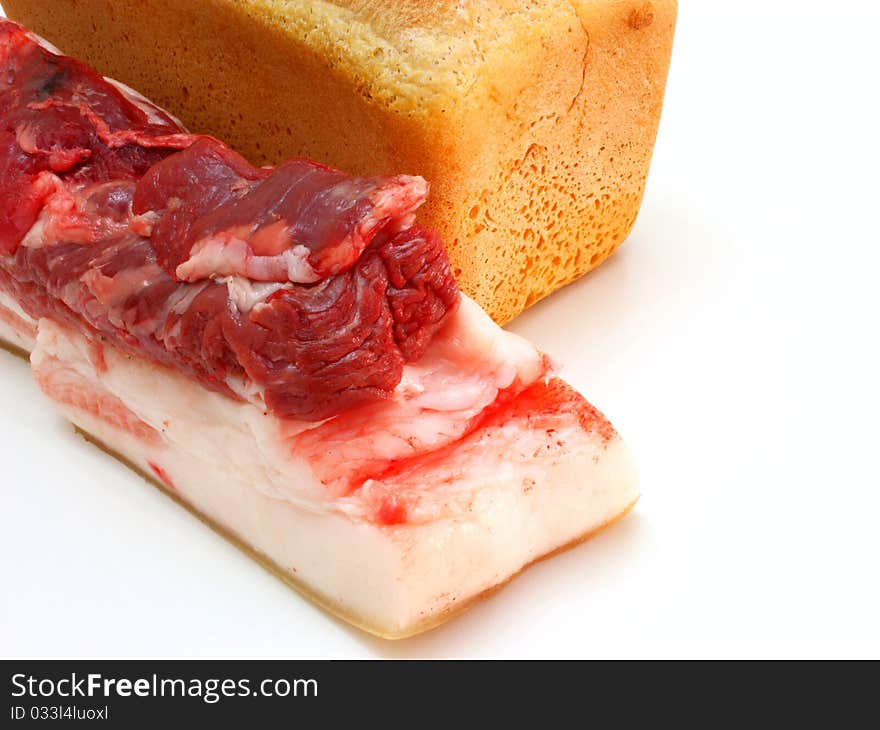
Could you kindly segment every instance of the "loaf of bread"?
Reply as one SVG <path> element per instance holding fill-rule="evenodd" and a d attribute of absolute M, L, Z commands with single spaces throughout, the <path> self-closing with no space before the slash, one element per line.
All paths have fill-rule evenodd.
<path fill-rule="evenodd" d="M 425 176 L 432 184 L 430 201 L 419 215 L 421 224 L 437 228 L 445 240 L 460 286 L 501 322 L 607 259 L 628 234 L 639 210 L 660 114 L 676 16 L 676 0 L 301 0 L 137 0 L 2 0 L 7 14 L 101 71 L 138 89 L 180 117 L 190 129 L 224 138 L 255 163 L 275 162 L 291 156 L 307 156 L 356 174 L 407 173 Z"/>

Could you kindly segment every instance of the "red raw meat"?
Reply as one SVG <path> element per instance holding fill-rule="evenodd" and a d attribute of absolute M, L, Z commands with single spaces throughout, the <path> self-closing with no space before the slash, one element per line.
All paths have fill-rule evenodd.
<path fill-rule="evenodd" d="M 459 304 L 459 294 L 439 237 L 413 225 L 414 212 L 428 193 L 423 179 L 407 176 L 356 178 L 306 160 L 293 160 L 274 168 L 256 168 L 213 137 L 189 134 L 169 115 L 81 63 L 48 50 L 19 25 L 0 20 L 0 287 L 13 295 L 31 317 L 49 316 L 199 379 L 204 385 L 231 395 L 258 391 L 271 414 L 308 420 L 321 420 L 354 406 L 388 397 L 401 379 L 404 363 L 420 359 L 431 339 Z"/>

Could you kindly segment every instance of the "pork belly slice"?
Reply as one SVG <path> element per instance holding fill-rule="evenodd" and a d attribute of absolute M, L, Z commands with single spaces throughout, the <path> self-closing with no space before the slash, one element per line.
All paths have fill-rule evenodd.
<path fill-rule="evenodd" d="M 125 460 L 333 612 L 384 637 L 406 636 L 434 625 L 535 560 L 586 535 L 624 513 L 638 497 L 627 450 L 607 420 L 557 376 L 550 360 L 526 341 L 501 329 L 458 289 L 438 235 L 415 224 L 415 211 L 429 193 L 426 181 L 414 176 L 353 177 L 310 161 L 292 160 L 273 168 L 252 166 L 220 141 L 191 133 L 143 98 L 47 47 L 18 25 L 0 21 L 0 173 L 0 341 L 30 353 L 33 372 L 40 387 L 85 434 Z"/>
<path fill-rule="evenodd" d="M 321 455 L 302 456 L 290 451 L 290 431 L 305 425 L 281 421 L 254 406 L 208 390 L 170 368 L 125 355 L 109 346 L 96 353 L 95 344 L 70 328 L 44 318 L 30 362 L 39 385 L 75 425 L 104 447 L 128 461 L 213 525 L 253 551 L 287 581 L 342 618 L 382 637 L 401 638 L 435 626 L 537 559 L 585 537 L 625 513 L 638 497 L 633 468 L 624 444 L 605 418 L 559 378 L 544 377 L 497 408 L 467 435 L 434 451 L 381 468 L 347 493 L 333 494 L 318 475 L 323 468 Z M 463 306 L 452 327 L 492 327 L 474 307 Z M 361 446 L 366 452 L 395 426 L 377 421 L 376 433 Z M 422 366 L 429 367 L 434 355 L 430 350 Z"/>

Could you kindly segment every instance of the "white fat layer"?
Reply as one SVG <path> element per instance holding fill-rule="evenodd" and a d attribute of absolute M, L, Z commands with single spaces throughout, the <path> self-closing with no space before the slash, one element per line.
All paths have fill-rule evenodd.
<path fill-rule="evenodd" d="M 311 252 L 306 246 L 300 244 L 292 247 L 284 251 L 281 255 L 286 265 L 288 281 L 295 283 L 309 284 L 314 283 L 320 280 L 321 276 L 312 266 L 308 260 Z"/>
<path fill-rule="evenodd" d="M 46 239 L 45 233 L 48 219 L 41 213 L 28 231 L 22 238 L 21 245 L 26 248 L 39 248 L 43 246 Z"/>
<path fill-rule="evenodd" d="M 310 250 L 302 245 L 296 245 L 276 255 L 268 256 L 255 255 L 246 240 L 229 231 L 222 231 L 199 240 L 193 246 L 188 259 L 176 267 L 175 274 L 179 280 L 190 281 L 209 278 L 248 278 L 258 282 L 311 284 L 320 281 L 322 277 L 309 262 Z"/>
<path fill-rule="evenodd" d="M 466 296 L 462 296 L 459 310 L 441 334 L 431 343 L 434 357 L 469 364 L 478 363 L 476 370 L 483 373 L 491 372 L 494 384 L 500 389 L 508 387 L 517 380 L 524 384 L 534 383 L 541 375 L 544 367 L 543 358 L 533 345 L 525 339 L 499 327 L 480 306 Z M 448 393 L 450 398 L 456 398 L 456 393 Z"/>
<path fill-rule="evenodd" d="M 241 313 L 250 312 L 257 304 L 261 304 L 272 294 L 284 288 L 288 288 L 289 284 L 277 282 L 255 282 L 241 276 L 232 275 L 223 277 L 217 279 L 218 282 L 226 284 L 230 300 Z"/>
<path fill-rule="evenodd" d="M 159 443 L 148 444 L 77 408 L 61 405 L 69 419 L 149 474 L 158 465 L 182 500 L 237 537 L 343 614 L 381 634 L 401 636 L 510 577 L 526 564 L 611 521 L 636 500 L 635 476 L 624 446 L 618 438 L 603 446 L 595 435 L 571 432 L 569 448 L 553 457 L 533 459 L 531 467 L 511 458 L 511 448 L 519 443 L 522 426 L 483 448 L 479 470 L 468 458 L 446 470 L 450 483 L 429 483 L 434 475 L 427 471 L 424 491 L 432 498 L 467 506 L 458 516 L 383 528 L 364 520 L 352 509 L 315 508 L 316 501 L 290 500 L 288 488 L 291 482 L 315 484 L 307 466 L 288 453 L 283 459 L 272 451 L 278 445 L 274 418 L 206 390 L 174 372 L 106 351 L 107 372 L 99 376 L 92 368 L 83 338 L 41 319 L 37 347 L 32 356 L 33 368 L 67 368 L 67 378 L 114 393 L 132 410 L 162 433 Z"/>

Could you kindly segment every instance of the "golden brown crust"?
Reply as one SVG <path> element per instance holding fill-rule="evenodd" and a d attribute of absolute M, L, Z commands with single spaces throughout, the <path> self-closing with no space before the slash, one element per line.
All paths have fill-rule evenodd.
<path fill-rule="evenodd" d="M 404 172 L 422 174 L 433 183 L 433 195 L 420 220 L 438 229 L 447 243 L 461 286 L 500 322 L 601 263 L 629 233 L 639 209 L 661 109 L 677 8 L 676 0 L 480 0 L 424 4 L 423 0 L 346 0 L 287 3 L 276 0 L 141 0 L 4 0 L 7 12 L 70 53 L 129 84 L 181 117 L 189 127 L 224 138 L 257 163 L 304 155 L 356 173 Z"/>

